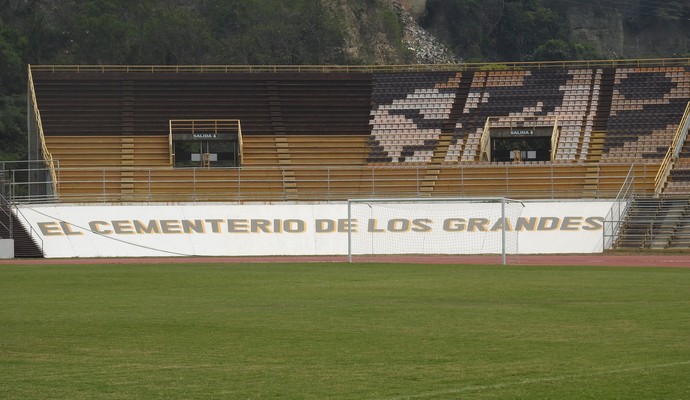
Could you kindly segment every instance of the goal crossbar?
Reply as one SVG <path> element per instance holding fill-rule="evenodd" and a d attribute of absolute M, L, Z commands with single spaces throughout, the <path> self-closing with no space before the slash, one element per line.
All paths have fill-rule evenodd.
<path fill-rule="evenodd" d="M 433 254 L 428 251 L 439 251 L 435 254 L 478 254 L 478 249 L 490 249 L 491 252 L 500 253 L 502 265 L 507 263 L 507 255 L 512 252 L 517 254 L 517 234 L 506 229 L 511 218 L 518 216 L 524 206 L 521 201 L 503 197 L 480 197 L 476 198 L 392 198 L 350 199 L 347 203 L 347 220 L 361 223 L 359 228 L 348 229 L 348 261 L 352 263 L 353 255 L 370 254 L 410 254 L 420 248 L 416 242 L 437 240 L 444 243 L 436 243 L 421 250 L 425 254 Z M 470 223 L 462 240 L 458 239 L 457 228 L 450 229 L 448 224 L 451 220 L 459 224 Z M 470 236 L 481 236 L 481 244 L 479 248 L 462 247 L 465 241 L 471 246 Z M 467 222 L 461 216 L 468 212 L 477 214 L 480 218 L 470 218 Z M 430 217 L 443 219 L 442 227 L 431 225 L 440 223 Z M 381 218 L 388 229 L 378 227 Z M 359 205 L 366 205 L 366 210 L 362 211 Z M 486 242 L 490 240 L 494 240 L 490 245 Z M 398 243 L 402 248 L 394 248 Z M 470 228 L 474 234 L 469 236 Z M 478 227 L 479 232 L 473 232 Z M 362 245 L 362 239 L 367 243 Z M 488 229 L 490 223 L 493 228 Z"/>

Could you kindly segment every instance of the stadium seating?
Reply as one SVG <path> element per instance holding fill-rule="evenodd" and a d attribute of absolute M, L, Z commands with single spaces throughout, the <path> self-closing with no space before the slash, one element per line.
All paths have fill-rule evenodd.
<path fill-rule="evenodd" d="M 167 135 L 169 119 L 241 119 L 244 130 L 253 134 L 341 134 L 362 133 L 368 130 L 371 89 L 371 78 L 369 74 L 175 74 L 155 74 L 95 73 L 91 72 L 71 73 L 66 72 L 50 73 L 35 71 L 33 77 L 46 135 Z"/>
<path fill-rule="evenodd" d="M 401 71 L 311 72 L 125 72 L 121 69 L 89 71 L 32 67 L 33 80 L 46 146 L 58 164 L 59 194 L 65 201 L 197 201 L 340 200 L 353 197 L 408 196 L 486 196 L 505 195 L 528 198 L 553 197 L 603 197 L 615 195 L 633 163 L 638 189 L 648 193 L 654 191 L 654 178 L 690 98 L 690 66 L 653 67 L 571 66 L 544 68 L 530 65 L 518 68 Z M 172 119 L 240 119 L 242 126 L 241 166 L 237 168 L 174 168 L 171 160 L 168 122 Z M 553 161 L 498 163 L 481 162 L 481 139 L 488 117 L 497 125 L 519 123 L 545 127 L 557 126 L 559 134 L 553 148 Z M 690 157 L 681 158 L 669 176 L 668 192 L 690 192 Z"/>
<path fill-rule="evenodd" d="M 616 72 L 611 109 L 607 125 L 607 135 L 605 141 L 605 152 L 601 159 L 626 160 L 653 159 L 662 159 L 671 143 L 681 116 L 690 98 L 690 69 L 679 67 L 657 68 L 620 68 Z"/>
<path fill-rule="evenodd" d="M 100 167 L 118 167 L 137 166 L 154 167 L 171 166 L 170 157 L 169 141 L 167 136 L 53 136 L 46 136 L 46 145 L 50 148 L 54 158 L 58 160 L 61 168 Z"/>
<path fill-rule="evenodd" d="M 670 194 L 677 194 L 690 193 L 690 157 L 685 156 L 677 161 L 673 169 L 670 173 L 669 181 L 668 181 L 665 193 Z"/>
<path fill-rule="evenodd" d="M 372 91 L 371 130 L 372 141 L 376 143 L 369 158 L 370 162 L 412 162 L 424 163 L 430 161 L 441 133 L 443 122 L 449 118 L 460 81 L 460 74 L 440 72 L 428 73 L 383 73 L 374 75 L 374 86 Z"/>

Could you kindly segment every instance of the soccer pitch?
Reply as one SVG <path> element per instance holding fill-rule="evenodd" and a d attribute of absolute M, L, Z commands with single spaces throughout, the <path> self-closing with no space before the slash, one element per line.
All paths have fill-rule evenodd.
<path fill-rule="evenodd" d="M 0 265 L 0 399 L 446 399 L 690 399 L 690 269 L 598 267 L 540 267 L 308 263 L 212 264 L 55 266 Z"/>

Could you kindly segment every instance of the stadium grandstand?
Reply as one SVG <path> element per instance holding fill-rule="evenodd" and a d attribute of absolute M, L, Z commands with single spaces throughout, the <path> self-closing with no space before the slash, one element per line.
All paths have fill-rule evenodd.
<path fill-rule="evenodd" d="M 248 204 L 318 202 L 339 202 L 360 198 L 467 198 L 504 196 L 522 200 L 619 199 L 625 195 L 626 205 L 618 217 L 622 232 L 636 199 L 645 200 L 641 225 L 624 235 L 615 227 L 614 245 L 633 247 L 688 247 L 690 243 L 690 144 L 687 139 L 690 98 L 690 60 L 684 59 L 637 60 L 408 66 L 79 66 L 33 65 L 29 67 L 29 154 L 33 167 L 26 171 L 3 171 L 6 177 L 21 173 L 27 180 L 6 185 L 5 197 L 18 204 L 145 204 L 214 203 Z M 665 236 L 649 235 L 652 225 Z M 671 228 L 662 224 L 675 214 Z"/>

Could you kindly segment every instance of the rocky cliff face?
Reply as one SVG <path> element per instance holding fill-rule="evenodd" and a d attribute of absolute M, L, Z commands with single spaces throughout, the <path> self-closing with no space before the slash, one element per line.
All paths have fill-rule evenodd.
<path fill-rule="evenodd" d="M 396 64 L 407 63 L 428 64 L 451 63 L 459 61 L 456 56 L 434 36 L 419 25 L 415 19 L 424 13 L 425 0 L 353 0 L 340 0 L 330 1 L 326 0 L 326 9 L 341 16 L 345 35 L 343 52 L 351 59 L 374 64 Z"/>
<path fill-rule="evenodd" d="M 415 20 L 414 14 L 420 10 L 403 2 L 394 1 L 394 6 L 405 31 L 403 40 L 407 48 L 413 55 L 415 64 L 438 64 L 455 63 L 459 62 L 458 57 L 432 34 L 420 26 Z M 425 2 L 418 2 L 417 6 L 425 4 Z"/>
<path fill-rule="evenodd" d="M 582 7 L 574 4 L 567 7 L 565 12 L 567 25 L 572 40 L 576 41 L 593 43 L 605 58 L 648 58 L 681 57 L 690 55 L 690 21 L 682 16 L 674 16 L 654 15 L 650 11 L 644 12 L 634 8 L 630 2 L 630 7 L 612 7 L 600 6 Z"/>
<path fill-rule="evenodd" d="M 581 9 L 579 10 L 571 10 L 567 15 L 567 22 L 570 28 L 570 35 L 571 39 L 579 42 L 590 43 L 594 44 L 599 53 L 606 58 L 617 58 L 623 56 L 624 40 L 624 35 L 623 22 L 619 15 L 612 13 L 601 13 L 591 9 Z"/>
<path fill-rule="evenodd" d="M 410 61 L 401 47 L 401 39 L 402 35 L 393 4 L 390 0 L 324 0 L 324 7 L 338 17 L 344 30 L 344 46 L 342 50 L 349 59 L 371 64 L 398 64 Z"/>
<path fill-rule="evenodd" d="M 534 3 L 554 13 L 556 19 L 549 22 L 558 26 L 563 33 L 559 39 L 565 39 L 576 45 L 592 46 L 601 58 L 645 58 L 690 57 L 690 2 L 669 0 L 662 2 L 653 2 L 642 0 L 619 1 L 599 0 L 564 1 L 560 0 L 542 0 Z M 480 10 L 470 1 L 453 3 L 443 0 L 390 0 L 401 5 L 415 19 L 404 24 L 411 30 L 417 30 L 416 22 L 424 21 L 424 26 L 415 37 L 427 36 L 426 43 L 440 43 L 437 37 L 442 36 L 448 47 L 455 49 L 455 57 L 473 54 L 482 54 L 487 58 L 515 60 L 501 51 L 503 40 L 497 33 L 517 30 L 516 34 L 522 33 L 529 38 L 530 31 L 520 31 L 521 25 L 528 26 L 537 34 L 546 26 L 536 20 L 529 20 L 530 12 L 524 15 L 525 19 L 515 18 L 516 2 L 510 3 L 505 0 L 483 0 Z M 451 4 L 465 4 L 461 7 L 451 7 Z M 418 50 L 426 46 L 408 46 Z M 440 36 L 435 37 L 428 32 L 433 32 Z M 541 37 L 545 42 L 550 37 Z M 430 44 L 430 48 L 440 48 Z M 525 11 L 530 7 L 522 6 Z"/>

